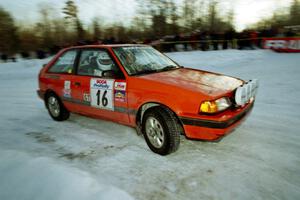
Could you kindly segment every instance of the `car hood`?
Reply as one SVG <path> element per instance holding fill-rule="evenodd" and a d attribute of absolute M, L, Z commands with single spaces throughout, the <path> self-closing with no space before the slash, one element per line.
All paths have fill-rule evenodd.
<path fill-rule="evenodd" d="M 177 69 L 159 73 L 155 73 L 141 76 L 138 78 L 149 80 L 147 81 L 152 81 L 167 85 L 181 89 L 188 90 L 194 92 L 201 93 L 204 95 L 214 97 L 223 95 L 228 93 L 232 91 L 244 83 L 242 80 L 228 76 L 214 73 L 205 71 L 192 69 L 188 68 L 181 68 Z"/>

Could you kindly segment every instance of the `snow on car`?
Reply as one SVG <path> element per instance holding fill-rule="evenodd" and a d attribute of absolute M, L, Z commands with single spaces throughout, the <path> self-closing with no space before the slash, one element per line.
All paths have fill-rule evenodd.
<path fill-rule="evenodd" d="M 60 121 L 67 120 L 71 112 L 112 121 L 136 128 L 138 133 L 142 133 L 149 147 L 153 152 L 163 155 L 169 154 L 177 150 L 179 146 L 181 133 L 192 139 L 216 140 L 233 130 L 250 112 L 253 107 L 258 86 L 258 81 L 254 79 L 246 82 L 240 79 L 206 71 L 182 67 L 150 46 L 142 45 L 97 45 L 73 47 L 63 50 L 56 56 L 40 71 L 38 95 L 43 99 L 51 117 L 55 120 Z"/>

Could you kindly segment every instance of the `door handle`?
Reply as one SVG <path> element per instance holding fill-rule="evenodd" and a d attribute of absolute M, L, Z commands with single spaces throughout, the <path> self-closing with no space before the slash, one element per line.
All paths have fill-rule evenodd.
<path fill-rule="evenodd" d="M 80 82 L 75 82 L 74 85 L 78 87 L 81 85 Z"/>

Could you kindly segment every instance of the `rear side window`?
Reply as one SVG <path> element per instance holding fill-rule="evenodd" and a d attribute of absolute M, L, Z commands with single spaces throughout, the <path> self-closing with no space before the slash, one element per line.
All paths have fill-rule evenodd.
<path fill-rule="evenodd" d="M 49 72 L 56 73 L 69 73 L 69 74 L 73 73 L 74 68 L 74 64 L 76 56 L 77 51 L 75 50 L 71 50 L 66 52 L 58 58 L 56 62 L 50 67 Z"/>

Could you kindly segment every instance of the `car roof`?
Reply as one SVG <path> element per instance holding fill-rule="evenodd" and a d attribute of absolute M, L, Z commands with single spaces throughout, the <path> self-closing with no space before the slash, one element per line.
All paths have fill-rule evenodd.
<path fill-rule="evenodd" d="M 139 47 L 148 46 L 150 45 L 138 44 L 101 44 L 97 45 L 87 45 L 73 46 L 65 49 L 79 49 L 83 48 L 81 49 L 88 48 L 106 48 L 121 47 Z"/>

